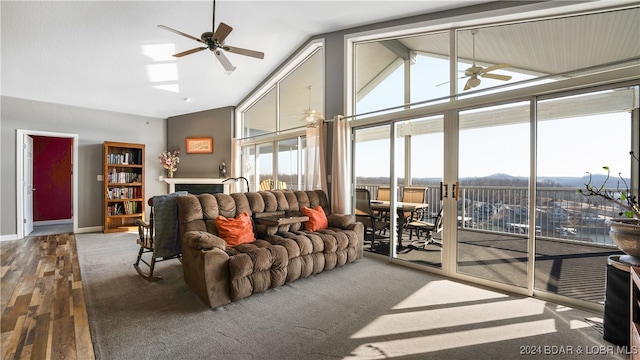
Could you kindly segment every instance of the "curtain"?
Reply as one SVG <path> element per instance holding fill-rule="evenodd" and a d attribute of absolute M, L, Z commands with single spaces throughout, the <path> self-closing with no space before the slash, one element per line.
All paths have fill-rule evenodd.
<path fill-rule="evenodd" d="M 305 190 L 322 190 L 327 191 L 326 174 L 326 123 L 320 119 L 315 123 L 307 126 L 306 135 L 307 146 L 306 151 L 306 162 L 307 166 L 304 175 L 304 184 Z"/>
<path fill-rule="evenodd" d="M 332 164 L 332 186 L 331 199 L 332 213 L 341 214 L 351 213 L 351 207 L 350 170 L 349 162 L 350 156 L 350 131 L 348 121 L 341 116 L 335 116 L 333 122 L 333 141 Z"/>
<path fill-rule="evenodd" d="M 241 153 L 240 146 L 239 142 L 237 138 L 232 138 L 231 141 L 232 146 L 231 153 L 231 162 L 227 166 L 227 178 L 231 177 L 234 178 L 242 175 L 240 171 L 240 158 Z M 230 182 L 230 192 L 234 193 L 236 192 L 240 192 L 242 187 L 236 182 Z"/>

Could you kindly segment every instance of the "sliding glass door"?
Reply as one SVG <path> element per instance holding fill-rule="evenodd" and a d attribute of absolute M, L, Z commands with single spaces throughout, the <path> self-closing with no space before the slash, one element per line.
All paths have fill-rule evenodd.
<path fill-rule="evenodd" d="M 398 238 L 401 245 L 396 253 L 396 258 L 416 264 L 442 268 L 442 253 L 444 236 L 443 223 L 443 206 L 441 188 L 444 169 L 444 115 L 438 115 L 416 119 L 395 122 L 395 172 L 398 176 L 398 207 L 397 211 L 398 226 L 402 228 L 398 233 Z"/>
<path fill-rule="evenodd" d="M 530 125 L 529 102 L 516 102 L 459 112 L 459 137 L 458 172 L 459 182 L 457 232 L 457 272 L 463 274 L 488 280 L 521 287 L 527 287 L 528 244 L 531 227 L 529 212 L 530 146 Z"/>
<path fill-rule="evenodd" d="M 379 126 L 357 129 L 354 132 L 353 152 L 354 182 L 355 188 L 367 189 L 370 199 L 376 202 L 390 200 L 390 166 L 391 162 L 390 125 L 379 125 Z M 389 255 L 391 239 L 389 225 L 389 209 L 371 208 L 371 215 L 373 219 L 367 226 L 367 232 L 365 236 L 365 251 L 386 255 Z M 370 211 L 363 207 L 360 211 Z M 370 214 L 360 214 L 365 216 Z"/>
<path fill-rule="evenodd" d="M 634 120 L 637 128 L 637 111 L 635 121 L 633 109 L 637 105 L 638 87 L 627 87 L 617 89 L 543 99 L 537 103 L 537 167 L 536 222 L 540 232 L 536 235 L 535 289 L 594 303 L 603 303 L 607 262 L 610 255 L 620 254 L 610 239 L 606 219 L 618 216 L 619 209 L 600 199 L 586 197 L 577 191 L 590 181 L 595 185 L 614 191 L 632 184 L 631 158 L 628 154 L 634 148 L 633 139 Z M 602 166 L 609 166 L 611 176 L 604 182 L 608 174 Z"/>
<path fill-rule="evenodd" d="M 580 93 L 560 94 L 446 112 L 447 116 L 428 116 L 354 129 L 354 161 L 355 187 L 369 190 L 372 202 L 387 203 L 386 213 L 377 205 L 372 207 L 377 220 L 390 223 L 392 228 L 379 230 L 366 244 L 366 250 L 416 265 L 425 265 L 453 276 L 525 294 L 541 294 L 566 297 L 589 307 L 604 302 L 607 259 L 620 253 L 609 237 L 605 220 L 618 215 L 621 210 L 599 199 L 586 197 L 577 191 L 590 181 L 599 187 L 607 177 L 606 165 L 612 171 L 605 187 L 614 191 L 620 187 L 638 189 L 637 167 L 628 152 L 639 153 L 639 134 L 638 86 L 610 89 L 590 90 Z M 403 193 L 412 188 L 424 189 L 424 212 L 417 218 L 404 208 Z M 442 227 L 430 233 L 409 224 L 412 220 L 431 222 L 441 213 Z"/>

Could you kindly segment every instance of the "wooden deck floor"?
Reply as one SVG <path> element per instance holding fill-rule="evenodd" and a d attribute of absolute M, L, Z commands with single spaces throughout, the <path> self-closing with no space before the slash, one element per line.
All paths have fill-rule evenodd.
<path fill-rule="evenodd" d="M 575 242 L 537 239 L 536 244 L 535 289 L 599 304 L 604 303 L 606 274 L 608 257 L 622 254 L 618 249 Z M 460 230 L 457 234 L 457 271 L 468 275 L 526 288 L 528 253 L 528 242 L 526 237 L 511 234 L 491 233 L 469 230 Z M 430 244 L 427 249 L 404 251 L 398 252 L 397 259 L 438 268 L 442 266 L 442 252 L 440 247 Z M 388 254 L 388 246 L 382 245 L 373 250 L 378 253 Z M 408 237 L 404 236 L 403 245 L 409 245 Z"/>
<path fill-rule="evenodd" d="M 0 242 L 0 269 L 1 273 L 0 300 L 0 342 L 3 359 L 95 359 L 90 333 L 74 234 L 66 234 L 30 237 L 20 240 Z"/>

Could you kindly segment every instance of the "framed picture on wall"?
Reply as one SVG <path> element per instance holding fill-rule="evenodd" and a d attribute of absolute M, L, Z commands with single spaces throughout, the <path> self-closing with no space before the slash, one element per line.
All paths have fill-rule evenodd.
<path fill-rule="evenodd" d="M 206 138 L 186 138 L 186 153 L 213 153 L 213 139 L 210 137 Z"/>

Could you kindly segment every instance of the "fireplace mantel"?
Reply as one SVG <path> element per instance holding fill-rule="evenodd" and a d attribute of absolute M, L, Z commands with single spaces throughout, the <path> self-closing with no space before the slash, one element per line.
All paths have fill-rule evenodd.
<path fill-rule="evenodd" d="M 204 191 L 202 192 L 218 193 L 223 192 L 229 195 L 230 191 L 230 182 L 224 183 L 222 182 L 226 179 L 220 178 L 165 178 L 162 180 L 169 184 L 169 193 L 172 193 L 176 191 L 185 190 L 189 191 L 188 188 L 190 187 L 204 189 L 202 188 L 206 188 L 206 185 L 222 185 L 223 191 Z M 220 188 L 219 186 L 212 186 L 211 189 Z"/>

